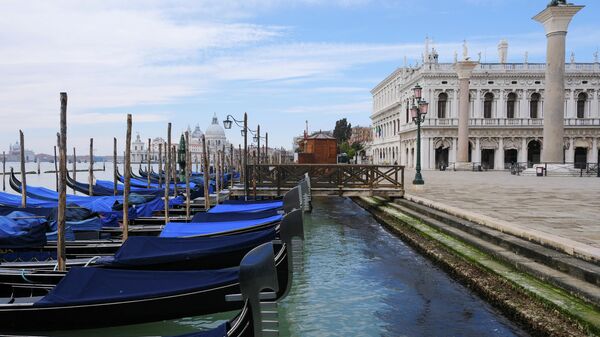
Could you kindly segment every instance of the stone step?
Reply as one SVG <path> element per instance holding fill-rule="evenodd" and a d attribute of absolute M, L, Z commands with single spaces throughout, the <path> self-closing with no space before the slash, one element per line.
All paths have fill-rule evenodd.
<path fill-rule="evenodd" d="M 460 239 L 476 247 L 500 260 L 511 264 L 524 271 L 563 289 L 600 307 L 600 266 L 574 257 L 547 247 L 489 228 L 474 223 L 422 205 L 402 199 L 389 204 L 408 215 L 419 219 L 428 225 L 432 226 L 447 234 Z"/>

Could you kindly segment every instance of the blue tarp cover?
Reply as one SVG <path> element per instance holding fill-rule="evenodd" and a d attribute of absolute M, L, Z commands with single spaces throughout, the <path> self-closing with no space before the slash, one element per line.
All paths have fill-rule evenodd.
<path fill-rule="evenodd" d="M 273 216 L 278 215 L 277 210 L 266 210 L 268 211 L 250 212 L 236 212 L 218 213 L 214 213 L 200 212 L 195 214 L 191 221 L 192 222 L 219 222 L 234 221 L 245 220 L 258 219 L 265 218 Z"/>
<path fill-rule="evenodd" d="M 131 266 L 136 266 L 165 263 L 179 261 L 191 260 L 213 255 L 221 254 L 242 249 L 254 247 L 266 242 L 271 241 L 275 238 L 275 228 L 267 228 L 267 229 L 228 236 L 210 237 L 188 238 L 146 237 L 141 236 L 137 237 L 133 236 L 128 238 L 114 256 L 111 264 Z"/>
<path fill-rule="evenodd" d="M 212 213 L 235 212 L 254 212 L 274 209 L 278 209 L 283 207 L 283 201 L 273 201 L 268 203 L 241 204 L 221 204 L 217 205 L 209 210 L 208 212 Z"/>
<path fill-rule="evenodd" d="M 44 218 L 31 218 L 36 216 L 30 213 L 20 212 L 13 212 L 6 216 L 0 216 L 0 248 L 21 248 L 40 247 L 46 244 L 47 240 L 45 234 L 48 228 L 47 220 Z"/>
<path fill-rule="evenodd" d="M 224 222 L 192 223 L 167 223 L 159 236 L 162 237 L 180 237 L 206 235 L 217 234 L 231 231 L 247 229 L 280 221 L 283 216 L 280 215 L 259 219 Z"/>
<path fill-rule="evenodd" d="M 230 268 L 218 270 L 196 271 L 150 271 L 96 268 L 73 267 L 50 293 L 33 305 L 39 307 L 48 307 L 103 303 L 131 300 L 145 299 L 185 293 L 207 289 L 233 283 L 238 280 L 238 268 Z M 197 303 L 197 305 L 209 305 L 209 303 Z"/>

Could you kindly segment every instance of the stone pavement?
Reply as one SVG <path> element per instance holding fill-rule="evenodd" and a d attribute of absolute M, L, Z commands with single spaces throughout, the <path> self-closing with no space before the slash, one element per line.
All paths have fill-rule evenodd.
<path fill-rule="evenodd" d="M 600 247 L 600 178 L 592 177 L 534 177 L 514 176 L 507 172 L 492 171 L 482 172 L 422 171 L 425 184 L 422 189 L 415 189 L 412 180 L 414 176 L 414 170 L 407 169 L 405 176 L 406 190 L 408 197 L 415 196 L 511 223 L 519 227 L 541 232 L 589 246 L 596 252 Z"/>

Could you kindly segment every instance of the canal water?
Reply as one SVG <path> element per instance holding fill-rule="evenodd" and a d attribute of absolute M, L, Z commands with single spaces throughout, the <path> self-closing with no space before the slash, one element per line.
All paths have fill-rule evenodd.
<path fill-rule="evenodd" d="M 303 274 L 296 278 L 289 296 L 279 304 L 281 337 L 371 336 L 527 336 L 527 334 L 510 322 L 484 301 L 450 278 L 442 271 L 386 230 L 367 212 L 347 198 L 330 197 L 313 199 L 313 212 L 305 216 L 305 253 Z M 196 317 L 154 323 L 112 328 L 48 333 L 55 336 L 171 336 L 210 328 L 233 316 L 233 312 L 210 316 Z M 39 176 L 27 176 L 31 185 L 54 186 L 54 174 L 43 174 Z M 107 162 L 107 171 L 96 173 L 100 179 L 109 179 L 111 170 Z M 86 173 L 78 173 L 78 179 L 85 182 Z"/>

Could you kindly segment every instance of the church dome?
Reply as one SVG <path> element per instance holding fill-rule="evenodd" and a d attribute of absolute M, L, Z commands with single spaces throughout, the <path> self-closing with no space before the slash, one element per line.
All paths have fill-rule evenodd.
<path fill-rule="evenodd" d="M 197 124 L 193 132 L 191 133 L 191 137 L 197 139 L 201 139 L 203 135 L 203 133 L 198 124 Z"/>
<path fill-rule="evenodd" d="M 219 123 L 216 114 L 212 117 L 212 121 L 211 125 L 207 128 L 205 132 L 206 138 L 225 138 L 225 132 L 223 128 Z"/>

